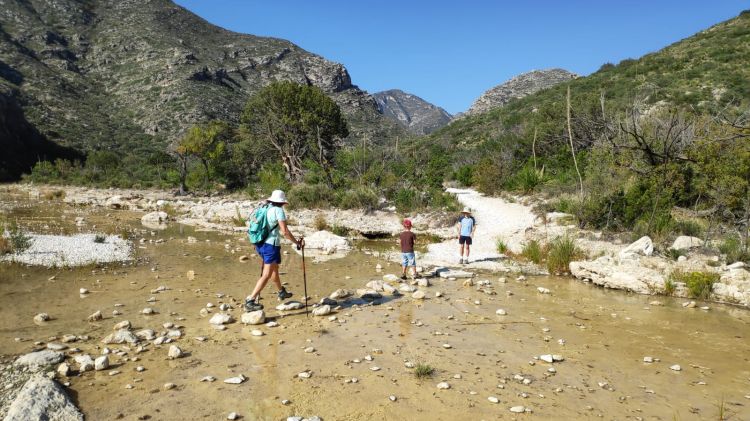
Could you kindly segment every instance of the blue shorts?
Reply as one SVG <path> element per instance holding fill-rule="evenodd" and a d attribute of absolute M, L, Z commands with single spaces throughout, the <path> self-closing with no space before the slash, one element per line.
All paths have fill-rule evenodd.
<path fill-rule="evenodd" d="M 402 251 L 402 266 L 407 267 L 412 267 L 416 266 L 415 261 L 415 254 L 414 252 L 408 253 L 403 253 Z"/>
<path fill-rule="evenodd" d="M 466 245 L 471 245 L 472 243 L 472 237 L 470 236 L 460 236 L 459 239 L 459 244 L 461 245 L 468 244 Z"/>
<path fill-rule="evenodd" d="M 281 246 L 275 246 L 268 243 L 264 243 L 260 245 L 256 245 L 256 251 L 258 255 L 262 257 L 264 264 L 281 264 Z"/>

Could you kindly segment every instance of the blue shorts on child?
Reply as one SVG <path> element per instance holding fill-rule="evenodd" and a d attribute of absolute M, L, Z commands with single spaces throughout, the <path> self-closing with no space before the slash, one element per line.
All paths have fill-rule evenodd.
<path fill-rule="evenodd" d="M 411 267 L 416 266 L 415 261 L 415 253 L 413 252 L 405 253 L 407 252 L 402 252 L 402 266 L 407 267 Z"/>
<path fill-rule="evenodd" d="M 256 251 L 263 260 L 264 264 L 281 264 L 281 247 L 268 243 L 263 243 L 256 246 Z"/>

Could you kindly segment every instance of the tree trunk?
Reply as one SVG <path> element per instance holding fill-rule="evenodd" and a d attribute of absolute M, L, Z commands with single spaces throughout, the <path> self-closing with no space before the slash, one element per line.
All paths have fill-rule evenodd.
<path fill-rule="evenodd" d="M 567 125 L 570 144 L 571 150 L 575 168 L 579 179 L 580 189 L 580 194 L 582 198 L 584 194 L 582 178 L 577 162 L 573 141 L 571 123 L 571 105 L 570 92 L 570 88 L 568 85 L 567 90 Z"/>
<path fill-rule="evenodd" d="M 187 169 L 187 157 L 182 155 L 178 155 L 179 167 L 180 176 L 179 193 L 180 196 L 185 195 L 187 191 L 186 183 Z"/>

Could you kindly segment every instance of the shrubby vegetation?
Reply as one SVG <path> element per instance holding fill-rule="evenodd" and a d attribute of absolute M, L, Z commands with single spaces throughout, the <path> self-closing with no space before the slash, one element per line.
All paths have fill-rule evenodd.
<path fill-rule="evenodd" d="M 439 146 L 425 147 L 423 141 L 403 138 L 399 144 L 381 140 L 354 145 L 343 140 L 349 135 L 347 123 L 337 105 L 318 88 L 287 82 L 278 82 L 268 86 L 248 101 L 239 125 L 234 126 L 222 121 L 209 121 L 189 128 L 181 138 L 164 151 L 134 150 L 125 156 L 109 151 L 91 151 L 84 162 L 60 160 L 53 162 L 40 161 L 26 179 L 37 182 L 79 184 L 107 187 L 137 187 L 178 188 L 181 193 L 192 191 L 207 192 L 224 189 L 245 191 L 254 197 L 263 197 L 276 188 L 289 192 L 290 202 L 297 207 L 331 207 L 374 209 L 380 207 L 384 199 L 401 211 L 408 212 L 426 208 L 458 209 L 455 198 L 444 193 L 442 185 L 453 170 L 447 150 Z"/>

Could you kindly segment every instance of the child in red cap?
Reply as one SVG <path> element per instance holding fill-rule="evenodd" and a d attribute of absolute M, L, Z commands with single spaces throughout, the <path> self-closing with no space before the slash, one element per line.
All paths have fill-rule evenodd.
<path fill-rule="evenodd" d="M 404 230 L 400 234 L 400 243 L 402 255 L 402 273 L 401 280 L 407 280 L 407 268 L 411 267 L 413 271 L 412 279 L 416 278 L 416 268 L 414 246 L 416 239 L 416 235 L 411 231 L 412 223 L 409 219 L 404 219 L 403 224 Z"/>

